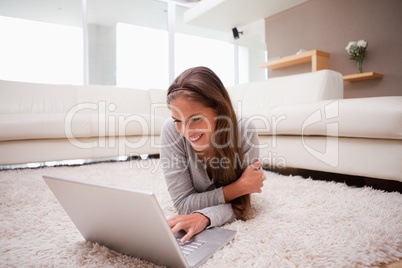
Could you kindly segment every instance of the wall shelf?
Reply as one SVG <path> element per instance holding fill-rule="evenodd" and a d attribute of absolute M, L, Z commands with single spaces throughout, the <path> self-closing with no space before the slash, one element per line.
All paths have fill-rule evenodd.
<path fill-rule="evenodd" d="M 311 62 L 312 64 L 312 72 L 324 69 L 329 69 L 329 53 L 317 50 L 312 50 L 301 53 L 297 55 L 293 55 L 273 60 L 263 63 L 258 66 L 261 68 L 267 68 L 271 70 L 287 67 L 304 63 Z"/>
<path fill-rule="evenodd" d="M 358 81 L 375 79 L 379 79 L 383 77 L 383 74 L 372 72 L 368 72 L 364 73 L 360 73 L 356 74 L 348 75 L 343 76 L 344 81 L 348 81 L 353 82 Z"/>

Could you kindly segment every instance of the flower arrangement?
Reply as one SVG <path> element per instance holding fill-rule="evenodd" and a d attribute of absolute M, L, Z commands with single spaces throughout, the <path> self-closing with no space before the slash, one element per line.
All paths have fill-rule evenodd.
<path fill-rule="evenodd" d="M 349 55 L 351 60 L 355 60 L 357 62 L 358 70 L 359 73 L 362 73 L 362 66 L 363 62 L 366 52 L 368 44 L 369 43 L 365 40 L 359 40 L 358 42 L 354 41 L 349 42 L 346 48 L 346 52 L 347 51 Z"/>

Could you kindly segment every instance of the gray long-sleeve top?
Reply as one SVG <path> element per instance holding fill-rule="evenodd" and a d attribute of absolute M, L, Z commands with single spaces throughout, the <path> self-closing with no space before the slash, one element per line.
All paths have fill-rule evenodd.
<path fill-rule="evenodd" d="M 223 192 L 222 187 L 216 188 L 213 182 L 208 175 L 205 163 L 199 158 L 196 152 L 191 145 L 176 129 L 173 119 L 168 119 L 162 126 L 160 159 L 169 193 L 171 197 L 175 207 L 180 215 L 185 215 L 197 212 L 201 213 L 210 219 L 210 227 L 219 226 L 232 221 L 236 218 L 230 203 L 226 203 Z M 259 160 L 258 136 L 251 121 L 241 118 L 238 124 L 244 158 L 244 164 L 247 166 Z"/>

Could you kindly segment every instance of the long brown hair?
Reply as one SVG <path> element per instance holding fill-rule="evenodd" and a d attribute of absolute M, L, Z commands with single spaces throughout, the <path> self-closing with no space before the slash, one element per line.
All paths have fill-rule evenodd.
<path fill-rule="evenodd" d="M 221 160 L 226 159 L 225 168 L 212 168 L 211 172 L 213 181 L 216 187 L 221 187 L 230 184 L 240 178 L 244 170 L 243 161 L 244 156 L 240 144 L 240 139 L 238 131 L 238 121 L 228 93 L 220 79 L 213 71 L 206 67 L 194 67 L 185 71 L 177 77 L 169 88 L 167 94 L 167 101 L 168 105 L 179 96 L 202 104 L 206 107 L 212 108 L 216 110 L 218 115 L 216 119 L 216 129 L 213 135 L 215 144 L 215 157 Z M 250 195 L 244 195 L 231 201 L 232 207 L 236 216 L 240 219 L 244 220 L 248 219 L 250 207 Z"/>

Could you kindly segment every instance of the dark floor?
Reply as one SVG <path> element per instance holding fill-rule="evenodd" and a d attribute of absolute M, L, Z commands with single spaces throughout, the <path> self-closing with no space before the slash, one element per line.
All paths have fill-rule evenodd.
<path fill-rule="evenodd" d="M 397 192 L 402 193 L 402 182 L 397 181 L 380 179 L 365 177 L 333 173 L 317 171 L 303 169 L 289 168 L 284 169 L 282 168 L 271 168 L 267 165 L 263 165 L 264 169 L 284 175 L 298 175 L 306 178 L 310 177 L 312 179 L 316 180 L 333 181 L 345 183 L 350 186 L 361 187 L 368 186 L 372 188 L 389 192 Z"/>

